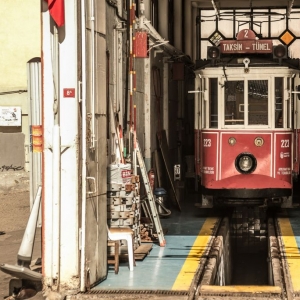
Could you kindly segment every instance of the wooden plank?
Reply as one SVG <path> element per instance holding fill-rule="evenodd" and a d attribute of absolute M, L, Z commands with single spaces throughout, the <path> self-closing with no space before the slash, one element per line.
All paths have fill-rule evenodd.
<path fill-rule="evenodd" d="M 134 251 L 134 257 L 136 261 L 141 261 L 149 254 L 153 247 L 153 243 L 144 243 L 142 242 L 140 246 L 136 249 Z M 128 260 L 128 254 L 126 253 L 121 253 L 120 256 L 120 261 L 123 262 L 127 262 Z"/>
<path fill-rule="evenodd" d="M 160 152 L 156 150 L 154 151 L 154 155 L 155 169 L 158 183 L 158 187 L 164 187 L 166 183 L 165 183 L 163 179 L 164 179 L 162 165 L 162 157 Z"/>
<path fill-rule="evenodd" d="M 149 253 L 152 249 L 153 245 L 153 243 L 141 243 L 141 244 L 134 252 L 135 260 L 143 260 Z"/>
<path fill-rule="evenodd" d="M 174 182 L 172 174 L 173 174 L 170 161 L 169 160 L 169 150 L 167 142 L 166 133 L 165 129 L 164 131 L 163 129 L 161 132 L 157 134 L 159 142 L 162 155 L 165 165 L 165 166 L 170 184 L 174 195 L 175 200 L 179 210 L 181 211 L 180 203 L 179 202 L 175 189 Z"/>

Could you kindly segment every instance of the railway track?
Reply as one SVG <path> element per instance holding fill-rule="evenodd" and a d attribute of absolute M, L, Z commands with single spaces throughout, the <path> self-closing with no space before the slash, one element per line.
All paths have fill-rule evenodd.
<path fill-rule="evenodd" d="M 248 228 L 247 238 L 251 253 L 251 239 L 249 242 L 249 237 L 254 239 L 252 245 L 260 250 L 263 246 L 257 244 L 255 240 L 263 240 L 265 234 L 266 238 L 268 269 L 268 280 L 267 284 L 264 283 L 255 285 L 251 284 L 233 285 L 227 283 L 231 278 L 225 279 L 223 269 L 223 279 L 221 275 L 220 266 L 224 265 L 224 252 L 226 256 L 226 247 L 228 247 L 228 237 L 227 238 L 228 226 L 232 230 L 235 224 L 229 224 L 229 220 L 225 218 L 220 222 L 220 226 L 212 244 L 203 272 L 200 276 L 200 280 L 193 298 L 190 294 L 190 300 L 195 299 L 271 299 L 275 300 L 280 299 L 291 300 L 297 297 L 294 295 L 285 255 L 284 246 L 281 237 L 280 228 L 276 217 L 269 217 L 265 222 L 260 223 L 259 229 L 255 228 L 256 234 L 260 233 L 262 235 L 252 235 L 252 223 L 248 226 L 242 225 Z M 241 241 L 242 247 L 242 252 L 245 245 L 244 241 Z M 247 277 L 247 271 L 244 269 L 244 277 Z M 234 264 L 234 255 L 232 255 L 232 264 Z M 254 227 L 259 223 L 254 221 Z M 260 254 L 259 250 L 256 255 Z M 229 246 L 232 250 L 232 245 Z M 247 259 L 247 254 L 244 258 Z"/>

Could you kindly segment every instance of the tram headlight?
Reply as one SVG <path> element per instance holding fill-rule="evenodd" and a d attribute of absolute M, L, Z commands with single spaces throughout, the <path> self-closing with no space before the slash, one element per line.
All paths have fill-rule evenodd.
<path fill-rule="evenodd" d="M 220 50 L 219 48 L 215 46 L 210 46 L 212 47 L 208 47 L 207 52 L 207 58 L 210 59 L 216 59 L 220 58 Z"/>
<path fill-rule="evenodd" d="M 277 58 L 279 59 L 283 58 L 287 58 L 287 47 L 281 44 L 280 45 L 274 46 L 273 49 L 273 58 Z"/>
<path fill-rule="evenodd" d="M 253 172 L 256 168 L 257 163 L 256 159 L 252 154 L 248 153 L 240 153 L 242 154 L 238 155 L 235 161 L 235 164 L 236 168 L 240 173 L 245 174 L 249 174 Z"/>
<path fill-rule="evenodd" d="M 234 146 L 236 143 L 236 139 L 234 137 L 230 137 L 228 140 L 229 145 Z"/>

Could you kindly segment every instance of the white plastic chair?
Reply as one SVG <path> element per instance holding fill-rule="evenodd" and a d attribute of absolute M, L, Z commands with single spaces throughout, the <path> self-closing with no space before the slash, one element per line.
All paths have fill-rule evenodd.
<path fill-rule="evenodd" d="M 125 240 L 127 241 L 128 254 L 129 262 L 129 267 L 130 271 L 133 271 L 135 264 L 133 249 L 133 233 L 132 229 L 128 228 L 110 228 L 107 226 L 108 235 L 108 239 L 112 241 Z"/>

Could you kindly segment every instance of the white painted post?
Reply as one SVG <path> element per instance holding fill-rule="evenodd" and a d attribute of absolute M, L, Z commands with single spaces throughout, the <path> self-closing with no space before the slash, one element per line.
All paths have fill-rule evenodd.
<path fill-rule="evenodd" d="M 78 183 L 78 103 L 79 99 L 78 86 L 77 37 L 77 0 L 65 0 L 65 25 L 58 28 L 58 44 L 57 53 L 53 48 L 55 44 L 53 30 L 54 23 L 50 17 L 47 3 L 42 0 L 42 58 L 43 82 L 42 86 L 43 106 L 44 147 L 43 160 L 43 223 L 42 228 L 43 232 L 42 253 L 44 284 L 52 286 L 54 290 L 64 285 L 64 289 L 73 289 L 79 287 L 79 260 L 78 237 L 79 232 L 78 215 L 78 196 L 79 192 Z M 58 116 L 53 109 L 53 103 L 57 103 Z M 53 88 L 55 81 L 56 94 Z M 54 59 L 58 59 L 57 64 Z M 54 134 L 54 140 L 51 139 Z"/>
<path fill-rule="evenodd" d="M 53 154 L 52 159 L 52 178 L 53 202 L 52 200 L 53 206 L 53 210 L 52 221 L 53 219 L 52 228 L 53 239 L 52 246 L 52 259 L 53 263 L 52 270 L 52 278 L 59 279 L 60 275 L 59 268 L 60 270 L 60 208 L 60 202 L 61 181 L 60 162 L 61 156 L 60 129 L 59 125 L 55 124 L 53 128 L 53 132 L 52 151 Z"/>
<path fill-rule="evenodd" d="M 42 229 L 44 238 L 42 241 L 42 258 L 44 282 L 45 285 L 52 286 L 53 282 L 52 277 L 52 225 L 53 221 L 52 214 L 52 129 L 54 124 L 53 109 L 54 90 L 53 81 L 52 50 L 52 45 L 53 35 L 51 34 L 50 21 L 50 17 L 46 1 L 42 1 L 42 73 L 42 89 L 43 109 L 42 113 L 43 133 L 43 159 L 42 188 L 43 192 L 42 197 Z"/>
<path fill-rule="evenodd" d="M 60 35 L 59 54 L 59 84 L 60 104 L 59 108 L 60 114 L 61 153 L 61 203 L 60 208 L 61 216 L 60 233 L 61 231 L 60 248 L 60 284 L 65 287 L 72 289 L 79 287 L 79 248 L 78 244 L 79 238 L 79 221 L 78 198 L 79 193 L 78 180 L 79 176 L 78 172 L 79 166 L 78 152 L 79 154 L 78 135 L 78 104 L 80 96 L 78 90 L 78 33 L 77 29 L 78 23 L 78 19 L 77 15 L 79 10 L 77 6 L 77 1 L 73 0 L 65 0 L 65 22 L 64 35 Z M 70 95 L 66 92 L 71 89 L 75 92 Z"/>

